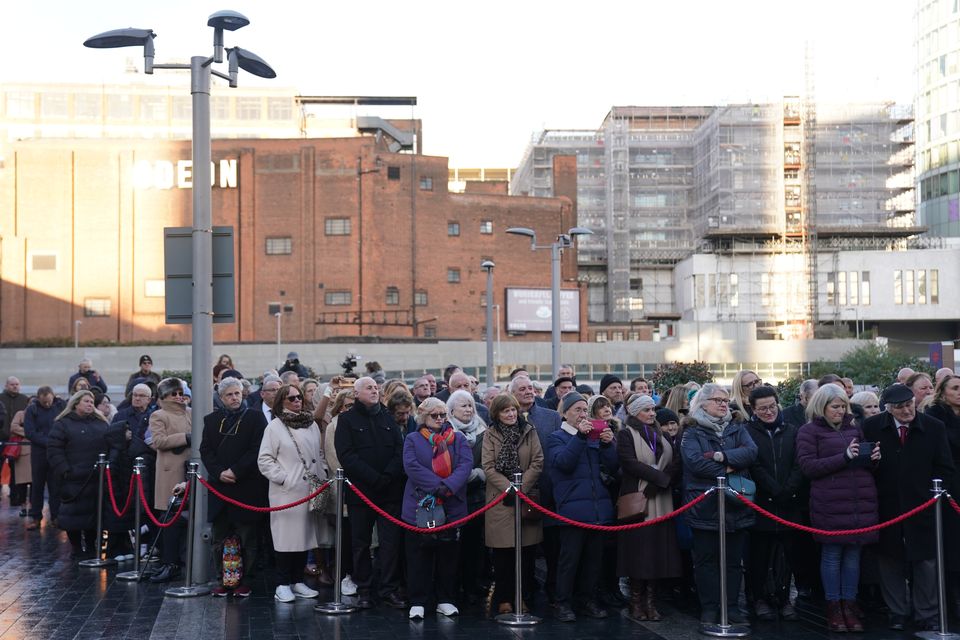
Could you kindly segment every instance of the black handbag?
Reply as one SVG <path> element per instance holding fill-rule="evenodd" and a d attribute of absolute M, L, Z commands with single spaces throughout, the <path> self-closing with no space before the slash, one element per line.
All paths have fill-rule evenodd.
<path fill-rule="evenodd" d="M 442 503 L 438 502 L 435 496 L 429 494 L 419 501 L 416 510 L 416 521 L 419 528 L 433 529 L 446 523 L 446 515 Z"/>

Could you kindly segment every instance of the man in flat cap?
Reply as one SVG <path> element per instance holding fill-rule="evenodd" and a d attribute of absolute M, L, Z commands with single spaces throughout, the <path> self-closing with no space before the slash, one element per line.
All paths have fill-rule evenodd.
<path fill-rule="evenodd" d="M 944 424 L 936 419 L 916 411 L 914 395 L 910 388 L 900 383 L 895 383 L 882 391 L 881 403 L 886 405 L 885 411 L 866 420 L 863 427 L 865 441 L 879 443 L 881 458 L 875 469 L 879 497 L 880 521 L 887 521 L 921 504 L 931 498 L 932 479 L 942 479 L 945 487 L 949 485 L 954 469 Z M 879 554 L 881 587 L 885 602 L 890 611 L 890 629 L 902 630 L 911 612 L 911 603 L 908 599 L 906 580 L 910 579 L 910 592 L 915 623 L 922 630 L 939 631 L 935 557 L 935 528 L 933 511 L 929 509 L 900 524 L 881 530 Z"/>

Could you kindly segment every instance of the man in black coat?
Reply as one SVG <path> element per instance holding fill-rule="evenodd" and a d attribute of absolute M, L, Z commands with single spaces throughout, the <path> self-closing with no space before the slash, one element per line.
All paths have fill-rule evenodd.
<path fill-rule="evenodd" d="M 372 377 L 361 377 L 354 384 L 356 402 L 350 410 L 339 415 L 334 440 L 338 458 L 347 478 L 363 493 L 381 508 L 396 517 L 400 517 L 406 477 L 403 466 L 403 435 L 390 414 L 380 402 L 378 385 Z M 348 489 L 344 494 L 349 507 L 353 559 L 352 577 L 358 588 L 358 607 L 370 609 L 373 605 L 371 594 L 372 568 L 370 553 L 372 529 L 376 523 L 379 538 L 380 596 L 384 603 L 395 608 L 405 608 L 409 605 L 399 593 L 400 583 L 401 532 L 398 527 L 379 516 Z"/>
<path fill-rule="evenodd" d="M 913 392 L 903 384 L 896 383 L 883 390 L 881 401 L 887 410 L 866 420 L 863 429 L 866 441 L 879 443 L 882 458 L 875 471 L 879 498 L 880 521 L 889 520 L 921 504 L 931 498 L 932 479 L 942 479 L 948 487 L 955 472 L 944 424 L 934 418 L 916 412 Z M 939 630 L 935 558 L 935 529 L 934 516 L 932 508 L 902 523 L 882 530 L 880 536 L 880 574 L 883 597 L 890 611 L 890 628 L 902 629 L 911 609 L 911 603 L 907 600 L 906 578 L 910 578 L 913 610 L 917 624 L 925 630 Z"/>
<path fill-rule="evenodd" d="M 241 382 L 234 378 L 224 378 L 217 387 L 224 407 L 205 416 L 200 454 L 211 484 L 223 494 L 245 504 L 258 507 L 269 506 L 267 481 L 260 473 L 257 461 L 262 438 L 267 423 L 262 411 L 244 407 Z M 244 597 L 250 595 L 250 581 L 257 555 L 257 544 L 264 521 L 264 514 L 228 504 L 212 495 L 209 500 L 209 517 L 213 523 L 212 530 L 214 557 L 216 564 L 222 557 L 223 540 L 233 532 L 240 537 L 243 568 L 241 584 L 234 589 L 233 595 Z M 229 590 L 221 584 L 212 591 L 215 596 L 226 596 Z"/>
<path fill-rule="evenodd" d="M 31 442 L 31 492 L 28 530 L 39 530 L 41 523 L 45 486 L 49 494 L 49 507 L 51 520 L 55 527 L 60 505 L 59 488 L 56 483 L 56 479 L 47 457 L 48 439 L 56 417 L 62 412 L 66 404 L 62 399 L 56 397 L 50 386 L 41 386 L 37 391 L 37 399 L 26 408 L 24 418 L 24 429 L 26 438 Z"/>
<path fill-rule="evenodd" d="M 779 407 L 777 393 L 772 387 L 759 386 L 751 391 L 748 399 L 751 409 L 751 418 L 745 425 L 758 450 L 757 460 L 750 468 L 750 475 L 756 484 L 756 503 L 772 513 L 792 522 L 799 522 L 803 476 L 796 458 L 796 443 L 798 428 L 785 422 Z M 798 617 L 789 599 L 791 568 L 797 567 L 793 551 L 795 535 L 789 529 L 767 518 L 757 518 L 750 534 L 748 576 L 757 617 L 762 620 L 772 620 L 776 618 L 775 606 L 784 619 L 792 620 Z M 774 593 L 767 593 L 767 575 L 772 570 L 774 577 Z"/>

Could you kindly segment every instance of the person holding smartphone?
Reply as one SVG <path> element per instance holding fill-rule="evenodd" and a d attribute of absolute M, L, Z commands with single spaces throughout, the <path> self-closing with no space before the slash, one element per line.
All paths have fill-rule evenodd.
<path fill-rule="evenodd" d="M 569 519 L 592 524 L 611 524 L 614 520 L 613 504 L 601 478 L 601 466 L 614 473 L 619 467 L 613 432 L 608 426 L 596 431 L 588 416 L 587 401 L 578 392 L 569 392 L 561 401 L 563 420 L 561 428 L 547 436 L 545 446 L 546 467 L 551 479 L 557 513 Z M 577 619 L 572 607 L 575 595 L 584 616 L 603 619 L 608 613 L 596 602 L 596 590 L 600 576 L 603 537 L 601 533 L 563 524 L 559 529 L 560 546 L 557 573 L 555 614 L 558 621 L 571 622 Z"/>
<path fill-rule="evenodd" d="M 881 459 L 879 446 L 861 447 L 865 444 L 862 430 L 855 423 L 844 388 L 835 384 L 826 384 L 818 389 L 806 406 L 809 422 L 798 431 L 796 449 L 801 471 L 810 481 L 810 516 L 812 527 L 824 530 L 845 530 L 872 526 L 878 522 L 878 497 L 871 466 Z M 814 539 L 822 545 L 820 568 L 827 608 L 827 628 L 831 632 L 863 631 L 863 614 L 856 602 L 860 571 L 861 547 L 878 541 L 878 534 L 873 532 L 844 536 L 815 535 Z M 869 456 L 861 457 L 861 449 L 869 449 Z"/>

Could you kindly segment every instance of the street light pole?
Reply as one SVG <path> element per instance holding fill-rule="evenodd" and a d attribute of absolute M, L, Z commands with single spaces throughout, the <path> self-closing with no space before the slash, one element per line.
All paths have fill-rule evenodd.
<path fill-rule="evenodd" d="M 494 385 L 496 380 L 494 363 L 493 338 L 493 270 L 495 266 L 494 262 L 490 260 L 484 260 L 480 266 L 487 271 L 486 298 L 486 383 L 488 388 Z"/>
<path fill-rule="evenodd" d="M 79 348 L 79 341 L 80 327 L 82 324 L 82 320 L 74 320 L 74 348 L 77 349 Z"/>
<path fill-rule="evenodd" d="M 560 306 L 560 259 L 563 249 L 572 247 L 576 237 L 580 235 L 593 235 L 592 231 L 582 227 L 574 227 L 568 230 L 567 234 L 559 234 L 555 242 L 548 245 L 536 245 L 536 232 L 530 228 L 520 227 L 513 227 L 506 230 L 509 234 L 525 236 L 531 239 L 531 250 L 551 249 L 551 360 L 552 374 L 554 379 L 559 376 L 559 369 L 561 362 L 561 342 L 562 334 Z"/>
<path fill-rule="evenodd" d="M 275 361 L 279 363 L 284 361 L 281 358 L 282 353 L 281 344 L 281 332 L 282 312 L 275 312 L 276 324 L 276 354 Z"/>

